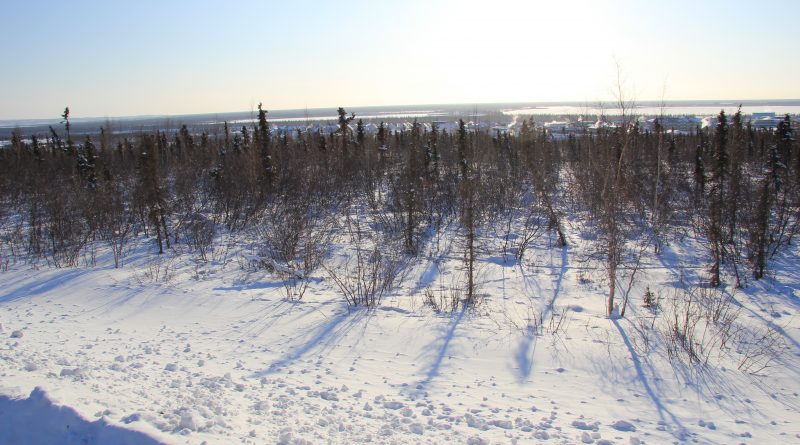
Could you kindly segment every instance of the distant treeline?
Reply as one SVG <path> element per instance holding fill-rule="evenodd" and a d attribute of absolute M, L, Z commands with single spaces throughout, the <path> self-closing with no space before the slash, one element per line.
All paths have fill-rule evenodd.
<path fill-rule="evenodd" d="M 176 245 L 186 245 L 202 257 L 214 249 L 220 233 L 259 233 L 268 245 L 268 256 L 295 267 L 308 257 L 308 242 L 330 239 L 309 234 L 331 229 L 356 211 L 368 216 L 369 225 L 358 228 L 370 234 L 376 254 L 398 252 L 413 258 L 448 228 L 455 228 L 461 240 L 465 261 L 465 296 L 474 300 L 474 261 L 486 251 L 481 238 L 505 229 L 503 252 L 523 259 L 526 248 L 540 236 L 551 235 L 562 246 L 570 241 L 564 232 L 565 215 L 581 220 L 592 230 L 597 262 L 606 268 L 609 286 L 608 312 L 613 310 L 619 270 L 631 270 L 643 245 L 657 251 L 671 239 L 691 233 L 702 239 L 708 254 L 708 283 L 716 287 L 728 278 L 734 285 L 764 277 L 771 257 L 795 239 L 800 223 L 800 156 L 787 115 L 776 131 L 758 131 L 743 122 L 740 112 L 730 117 L 720 112 L 717 127 L 682 135 L 656 124 L 653 130 L 642 131 L 633 119 L 623 119 L 623 125 L 594 133 L 554 135 L 526 120 L 519 132 L 470 131 L 462 122 L 457 131 L 446 132 L 416 124 L 406 131 L 389 132 L 382 124 L 376 134 L 364 132 L 364 123 L 340 108 L 337 132 L 274 132 L 260 106 L 255 124 L 228 128 L 214 134 L 192 134 L 185 125 L 176 133 L 156 131 L 119 135 L 104 130 L 96 137 L 73 138 L 66 109 L 63 126 L 52 128 L 46 138 L 15 133 L 10 146 L 0 151 L 0 262 L 45 261 L 59 267 L 80 265 L 90 250 L 106 244 L 112 248 L 116 265 L 121 267 L 129 240 L 143 236 L 152 238 L 154 256 Z"/>

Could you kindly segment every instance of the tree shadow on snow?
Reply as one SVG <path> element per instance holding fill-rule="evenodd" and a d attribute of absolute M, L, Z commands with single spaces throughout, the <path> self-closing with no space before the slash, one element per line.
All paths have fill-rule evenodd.
<path fill-rule="evenodd" d="M 657 411 L 660 419 L 674 436 L 681 440 L 686 440 L 686 430 L 680 421 L 663 403 L 657 391 L 652 385 L 645 371 L 644 366 L 629 337 L 621 325 L 619 319 L 612 319 L 611 322 L 613 323 L 620 335 L 628 352 L 635 369 L 637 379 Z"/>
<path fill-rule="evenodd" d="M 265 369 L 254 373 L 254 377 L 261 377 L 277 373 L 283 368 L 299 360 L 312 351 L 317 350 L 322 353 L 328 348 L 337 344 L 352 329 L 363 320 L 368 319 L 368 311 L 364 309 L 351 310 L 350 308 L 345 308 L 327 317 L 317 325 L 312 334 L 295 347 L 291 349 Z"/>
<path fill-rule="evenodd" d="M 12 283 L 7 283 L 3 286 L 5 291 L 0 297 L 0 303 L 11 302 L 22 298 L 38 296 L 54 290 L 86 274 L 86 270 L 80 269 L 56 269 L 52 276 L 44 279 L 36 279 L 32 277 L 27 277 Z"/>
<path fill-rule="evenodd" d="M 787 296 L 779 302 L 790 305 L 795 308 L 800 307 L 800 303 L 794 295 L 800 281 L 800 274 L 793 265 L 789 266 L 783 264 L 780 258 L 774 261 L 775 265 L 790 283 L 789 284 L 770 278 L 765 278 L 759 281 L 757 286 L 753 283 L 743 289 L 738 289 L 737 292 L 747 296 L 750 303 L 768 313 L 765 307 L 777 302 L 765 301 L 765 297 L 777 293 Z M 657 257 L 661 263 L 672 275 L 674 280 L 670 285 L 677 289 L 687 291 L 692 283 L 702 286 L 703 278 L 697 274 L 695 270 L 703 270 L 703 267 L 688 267 L 682 264 L 678 254 L 668 246 L 665 246 Z M 800 342 L 785 330 L 779 323 L 769 319 L 735 298 L 732 292 L 724 291 L 728 296 L 732 298 L 735 305 L 761 322 L 774 330 L 797 350 L 800 350 Z M 794 358 L 799 356 L 795 351 Z"/>
<path fill-rule="evenodd" d="M 244 305 L 258 305 L 258 308 L 248 315 L 252 317 L 252 321 L 239 329 L 229 329 L 229 335 L 238 337 L 238 340 L 251 339 L 257 338 L 272 328 L 275 324 L 289 316 L 292 311 L 299 307 L 302 303 L 298 301 L 292 301 L 284 299 L 266 302 L 259 300 L 253 300 L 245 302 L 240 307 Z"/>
<path fill-rule="evenodd" d="M 538 333 L 536 327 L 528 324 L 524 335 L 519 344 L 514 356 L 518 372 L 518 382 L 523 383 L 529 379 L 533 371 L 533 360 L 535 353 Z M 560 247 L 561 255 L 561 265 L 559 269 L 558 275 L 554 282 L 553 293 L 547 304 L 541 314 L 541 318 L 542 322 L 546 322 L 552 314 L 557 300 L 560 294 L 563 281 L 569 265 L 568 260 L 568 247 Z M 522 267 L 519 268 L 527 285 L 529 279 Z"/>
<path fill-rule="evenodd" d="M 237 284 L 229 286 L 221 286 L 212 288 L 214 291 L 231 292 L 238 292 L 248 290 L 255 290 L 278 289 L 283 288 L 282 282 L 278 280 L 268 281 L 253 282 L 241 284 Z"/>
<path fill-rule="evenodd" d="M 426 352 L 435 352 L 433 360 L 425 373 L 425 377 L 417 386 L 419 390 L 431 383 L 434 379 L 440 375 L 440 369 L 444 359 L 448 354 L 452 340 L 455 338 L 455 332 L 469 309 L 467 305 L 463 305 L 460 311 L 450 321 L 447 325 L 441 338 L 436 340 L 428 345 L 423 352 L 424 355 Z"/>

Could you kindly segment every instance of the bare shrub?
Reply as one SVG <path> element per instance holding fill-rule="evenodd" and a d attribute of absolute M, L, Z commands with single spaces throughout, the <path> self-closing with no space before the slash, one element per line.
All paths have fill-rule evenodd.
<path fill-rule="evenodd" d="M 544 319 L 543 320 L 544 315 L 540 312 L 537 313 L 532 307 L 529 307 L 527 314 L 525 318 L 525 323 L 524 330 L 526 334 L 531 335 L 540 335 L 543 333 Z"/>
<path fill-rule="evenodd" d="M 435 290 L 430 287 L 426 288 L 423 293 L 424 299 L 424 304 L 432 309 L 436 314 L 447 313 L 455 313 L 461 308 L 463 300 L 463 292 L 458 286 L 452 286 L 448 288 L 442 286 Z"/>
<path fill-rule="evenodd" d="M 290 300 L 301 300 L 311 282 L 311 274 L 321 266 L 330 248 L 332 223 L 329 217 L 317 217 L 312 213 L 308 201 L 291 204 L 285 203 L 267 210 L 259 235 L 262 243 L 258 255 L 260 267 L 273 273 L 282 283 L 286 298 Z"/>
<path fill-rule="evenodd" d="M 502 252 L 505 259 L 512 254 L 516 261 L 521 262 L 530 246 L 542 235 L 548 230 L 549 225 L 549 221 L 538 201 L 527 203 L 521 208 L 510 208 L 507 212 L 502 229 Z"/>
<path fill-rule="evenodd" d="M 671 361 L 681 361 L 686 357 L 690 363 L 707 363 L 707 357 L 704 353 L 705 349 L 703 344 L 700 340 L 697 330 L 702 317 L 702 312 L 692 292 L 681 294 L 677 291 L 669 311 L 665 315 L 667 322 L 665 337 L 667 341 L 667 352 Z"/>
<path fill-rule="evenodd" d="M 547 217 L 542 213 L 542 208 L 537 204 L 531 206 L 525 216 L 517 238 L 515 246 L 517 262 L 522 260 L 527 250 L 539 236 L 541 236 L 549 226 L 550 222 Z"/>
<path fill-rule="evenodd" d="M 364 215 L 347 213 L 345 220 L 349 242 L 354 249 L 353 254 L 342 264 L 338 266 L 323 266 L 341 294 L 345 299 L 348 305 L 356 307 L 361 306 L 373 308 L 379 304 L 383 296 L 392 290 L 402 269 L 403 263 L 400 256 L 382 253 L 382 249 L 386 247 L 380 240 L 373 239 L 371 233 L 367 232 L 361 220 Z M 390 246 L 387 250 L 398 251 Z"/>
<path fill-rule="evenodd" d="M 353 260 L 348 260 L 342 267 L 337 269 L 325 267 L 328 274 L 349 305 L 355 307 L 362 306 L 373 308 L 380 304 L 381 298 L 394 287 L 395 281 L 400 271 L 400 262 L 397 258 L 382 254 L 377 246 L 369 251 L 358 250 Z"/>
<path fill-rule="evenodd" d="M 771 326 L 763 326 L 754 330 L 740 330 L 736 343 L 736 352 L 739 356 L 738 369 L 743 372 L 751 374 L 759 374 L 764 372 L 779 356 L 780 352 L 785 346 L 785 341 L 778 331 Z"/>
<path fill-rule="evenodd" d="M 176 258 L 171 254 L 166 256 L 159 256 L 155 257 L 149 261 L 142 267 L 135 271 L 133 275 L 134 279 L 141 285 L 153 283 L 168 283 L 172 280 L 175 267 Z"/>
<path fill-rule="evenodd" d="M 115 268 L 119 268 L 123 266 L 123 261 L 129 241 L 133 234 L 134 224 L 130 215 L 120 214 L 115 217 L 110 219 L 105 236 L 110 244 L 112 251 Z"/>
<path fill-rule="evenodd" d="M 570 306 L 565 306 L 561 308 L 555 308 L 551 311 L 547 329 L 548 333 L 556 337 L 557 337 L 568 328 L 571 317 L 569 316 L 570 310 Z"/>
<path fill-rule="evenodd" d="M 732 360 L 742 372 L 754 374 L 763 372 L 778 356 L 785 342 L 773 326 L 752 327 L 739 320 L 740 310 L 732 295 L 728 295 L 717 288 L 703 287 L 677 292 L 670 307 L 665 312 L 666 324 L 659 327 L 665 339 L 668 357 L 672 361 L 701 365 L 700 371 L 709 365 L 719 363 L 724 359 Z"/>
<path fill-rule="evenodd" d="M 203 261 L 207 261 L 208 254 L 211 250 L 216 232 L 216 228 L 214 222 L 199 213 L 194 213 L 186 224 L 186 229 L 188 233 L 188 246 L 197 253 Z"/>

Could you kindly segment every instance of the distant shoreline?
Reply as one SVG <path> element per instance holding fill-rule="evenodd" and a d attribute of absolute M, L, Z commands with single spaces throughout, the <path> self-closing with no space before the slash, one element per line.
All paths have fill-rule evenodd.
<path fill-rule="evenodd" d="M 354 112 L 357 116 L 364 115 L 371 119 L 379 119 L 381 114 L 396 115 L 406 115 L 437 114 L 447 115 L 461 113 L 465 115 L 472 114 L 476 109 L 481 112 L 501 112 L 508 109 L 518 109 L 540 110 L 556 107 L 567 107 L 596 109 L 600 103 L 607 110 L 614 110 L 615 102 L 583 101 L 548 101 L 546 102 L 504 102 L 471 104 L 467 103 L 455 104 L 419 104 L 372 106 L 358 106 L 344 107 L 349 112 Z M 106 122 L 165 121 L 193 122 L 206 120 L 227 121 L 250 119 L 255 117 L 255 111 L 235 111 L 235 112 L 171 114 L 77 117 L 70 119 L 74 123 Z M 740 100 L 728 99 L 724 100 L 669 100 L 665 101 L 651 100 L 635 101 L 637 108 L 657 108 L 663 104 L 666 108 L 713 107 L 735 108 L 741 104 L 743 107 L 769 107 L 773 108 L 790 107 L 800 107 L 800 99 L 774 99 Z M 296 120 L 306 117 L 316 120 L 329 117 L 335 119 L 336 106 L 304 109 L 281 109 L 269 110 L 268 119 L 273 120 L 282 120 L 287 119 Z M 26 127 L 44 125 L 59 125 L 61 120 L 54 111 L 54 118 L 28 118 L 0 119 L 0 128 Z"/>
<path fill-rule="evenodd" d="M 505 123 L 521 118 L 545 121 L 561 117 L 580 116 L 591 121 L 602 115 L 610 117 L 619 116 L 622 112 L 612 103 L 558 102 L 529 102 L 522 103 L 453 104 L 372 106 L 366 107 L 344 107 L 348 113 L 355 113 L 357 118 L 370 122 L 451 121 L 459 120 Z M 234 132 L 242 127 L 255 125 L 255 114 L 249 111 L 236 112 L 169 115 L 70 118 L 73 136 L 99 134 L 101 128 L 111 129 L 115 134 L 157 131 L 176 132 L 183 124 L 195 130 L 215 131 L 227 123 Z M 778 100 L 710 100 L 638 101 L 634 109 L 626 109 L 624 114 L 640 116 L 688 116 L 705 117 L 717 115 L 722 108 L 729 114 L 735 113 L 741 103 L 742 113 L 746 116 L 759 112 L 771 112 L 781 116 L 785 114 L 800 115 L 800 99 Z M 336 107 L 327 108 L 272 110 L 267 115 L 269 122 L 277 126 L 334 125 L 337 120 Z M 6 142 L 10 140 L 14 131 L 18 128 L 23 136 L 37 135 L 46 137 L 51 126 L 59 132 L 63 125 L 61 117 L 49 119 L 34 119 L 0 120 L 0 141 Z"/>

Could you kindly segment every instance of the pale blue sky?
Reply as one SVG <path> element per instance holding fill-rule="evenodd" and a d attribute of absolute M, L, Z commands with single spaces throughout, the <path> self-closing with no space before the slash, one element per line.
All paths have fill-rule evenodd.
<path fill-rule="evenodd" d="M 556 1 L 510 0 L 474 1 L 204 1 L 58 1 L 18 0 L 3 3 L 0 31 L 4 59 L 0 71 L 0 119 L 55 117 L 68 105 L 75 117 L 245 111 L 262 101 L 268 109 L 407 104 L 609 100 L 616 81 L 615 59 L 622 68 L 625 90 L 637 99 L 800 99 L 800 1 Z"/>

